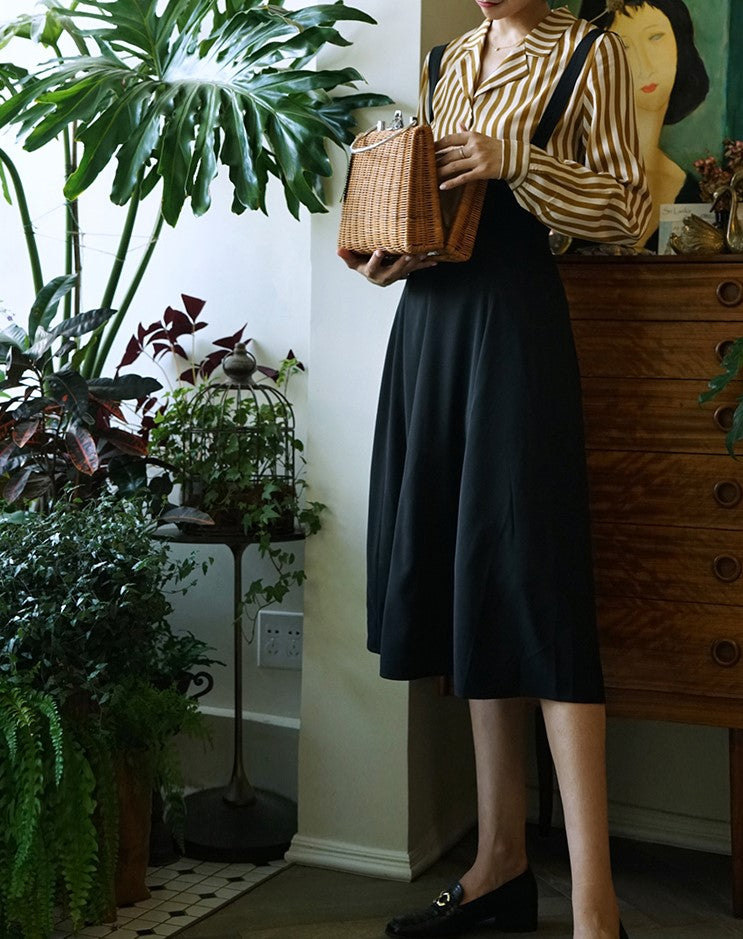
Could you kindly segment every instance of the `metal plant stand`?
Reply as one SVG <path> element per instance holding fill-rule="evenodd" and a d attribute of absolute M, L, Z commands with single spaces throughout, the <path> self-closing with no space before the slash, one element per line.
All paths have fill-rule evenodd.
<path fill-rule="evenodd" d="M 294 802 L 273 792 L 254 788 L 247 777 L 243 757 L 243 678 L 242 655 L 243 646 L 242 587 L 242 561 L 245 550 L 253 541 L 242 534 L 205 529 L 204 533 L 159 535 L 171 542 L 186 544 L 223 544 L 229 548 L 233 557 L 233 598 L 234 608 L 233 631 L 234 669 L 234 753 L 231 777 L 228 785 L 196 792 L 186 797 L 185 846 L 187 856 L 208 861 L 248 862 L 260 864 L 283 857 L 297 829 L 297 808 Z M 281 541 L 303 540 L 304 534 L 281 536 Z"/>

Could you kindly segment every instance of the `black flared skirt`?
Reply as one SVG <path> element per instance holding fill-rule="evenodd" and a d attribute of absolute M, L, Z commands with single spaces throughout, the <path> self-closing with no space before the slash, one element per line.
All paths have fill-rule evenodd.
<path fill-rule="evenodd" d="M 506 184 L 494 181 L 489 187 L 473 258 L 465 264 L 442 264 L 409 277 L 393 325 L 382 379 L 372 459 L 368 535 L 368 649 L 379 654 L 382 677 L 405 680 L 437 675 L 451 675 L 455 694 L 470 698 L 536 697 L 563 701 L 602 702 L 604 696 L 596 630 L 580 382 L 568 310 L 544 226 L 520 207 Z"/>

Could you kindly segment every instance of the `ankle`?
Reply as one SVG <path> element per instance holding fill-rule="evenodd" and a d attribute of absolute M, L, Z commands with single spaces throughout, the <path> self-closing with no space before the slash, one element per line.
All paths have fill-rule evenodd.
<path fill-rule="evenodd" d="M 483 854 L 479 852 L 474 864 L 460 880 L 464 891 L 464 901 L 467 902 L 494 890 L 524 873 L 528 866 L 528 860 L 525 853 L 494 856 L 490 854 Z"/>
<path fill-rule="evenodd" d="M 610 894 L 606 894 L 589 899 L 585 896 L 577 904 L 574 896 L 573 903 L 574 939 L 617 939 L 619 927 L 619 909 L 613 890 Z"/>

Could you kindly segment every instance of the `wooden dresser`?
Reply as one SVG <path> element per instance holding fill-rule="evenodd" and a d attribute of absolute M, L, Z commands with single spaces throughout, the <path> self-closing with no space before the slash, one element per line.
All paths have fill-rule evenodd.
<path fill-rule="evenodd" d="M 726 454 L 724 438 L 741 386 L 702 408 L 696 401 L 711 376 L 718 373 L 726 343 L 743 334 L 743 258 L 591 258 L 570 256 L 560 259 L 560 269 L 569 300 L 582 377 L 593 530 L 599 624 L 609 715 L 720 726 L 730 728 L 734 913 L 743 916 L 743 465 Z"/>

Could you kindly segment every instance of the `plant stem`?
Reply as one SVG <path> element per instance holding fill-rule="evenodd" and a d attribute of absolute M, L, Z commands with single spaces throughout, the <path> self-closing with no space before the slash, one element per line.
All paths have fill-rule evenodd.
<path fill-rule="evenodd" d="M 82 264 L 80 240 L 79 200 L 66 200 L 65 207 L 65 273 L 69 275 L 74 272 L 77 278 L 74 290 L 66 295 L 64 303 L 63 321 L 81 312 L 82 280 Z M 65 156 L 66 180 L 77 168 L 77 148 L 75 140 L 76 123 L 71 136 L 68 128 L 64 128 L 63 135 Z M 62 366 L 66 365 L 69 357 L 65 354 L 59 361 Z"/>
<path fill-rule="evenodd" d="M 4 150 L 0 149 L 0 160 L 7 169 L 12 181 L 18 203 L 18 207 L 22 222 L 32 274 L 34 286 L 34 297 L 38 294 L 44 285 L 40 259 L 36 240 L 23 185 L 19 174 L 12 160 Z"/>
<path fill-rule="evenodd" d="M 164 216 L 160 210 L 146 250 L 132 280 L 128 290 L 118 310 L 117 314 L 110 322 L 106 331 L 105 340 L 98 351 L 95 359 L 91 376 L 96 376 L 100 375 L 118 331 L 129 308 L 148 266 L 161 233 L 164 222 Z"/>
<path fill-rule="evenodd" d="M 138 210 L 141 200 L 141 192 L 139 184 L 132 195 L 124 225 L 113 264 L 100 306 L 104 308 L 110 308 L 113 302 L 114 296 L 119 283 L 129 247 Z M 85 359 L 81 370 L 84 377 L 89 378 L 99 375 L 97 369 L 98 352 L 105 327 L 101 326 L 96 331 L 89 343 Z M 107 334 L 114 325 L 110 322 Z M 118 328 L 118 324 L 114 330 L 114 335 Z"/>

